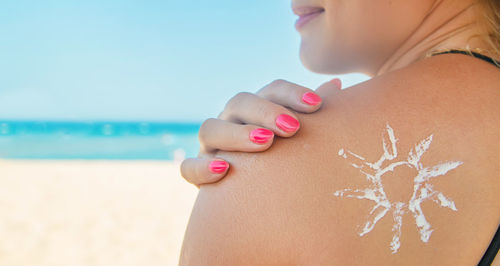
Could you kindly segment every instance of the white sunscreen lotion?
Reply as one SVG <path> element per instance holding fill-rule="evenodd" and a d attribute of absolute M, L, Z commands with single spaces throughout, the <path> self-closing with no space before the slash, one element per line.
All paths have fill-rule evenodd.
<path fill-rule="evenodd" d="M 446 162 L 430 167 L 423 167 L 420 161 L 423 154 L 428 150 L 433 139 L 433 134 L 418 143 L 409 153 L 405 160 L 395 160 L 398 155 L 396 141 L 393 130 L 387 123 L 386 128 L 387 130 L 382 139 L 384 152 L 378 161 L 371 163 L 361 156 L 342 148 L 338 151 L 338 155 L 346 159 L 352 159 L 351 165 L 359 170 L 366 178 L 369 183 L 368 187 L 361 189 L 346 189 L 335 191 L 333 195 L 339 197 L 344 197 L 362 199 L 373 201 L 375 205 L 372 208 L 364 225 L 359 232 L 360 237 L 366 234 L 372 230 L 378 221 L 391 211 L 393 218 L 393 224 L 392 228 L 393 236 L 389 246 L 393 254 L 397 252 L 400 248 L 401 228 L 405 212 L 410 211 L 414 216 L 417 228 L 420 234 L 421 241 L 428 242 L 432 232 L 431 225 L 427 220 L 422 210 L 421 205 L 424 201 L 431 200 L 444 207 L 457 211 L 455 204 L 452 200 L 448 198 L 442 193 L 434 189 L 430 183 L 431 179 L 444 174 L 462 164 L 462 162 L 456 161 Z M 413 177 L 413 194 L 408 202 L 392 201 L 387 197 L 382 184 L 381 177 L 389 171 L 393 171 L 397 167 L 403 166 L 415 169 L 417 174 Z"/>

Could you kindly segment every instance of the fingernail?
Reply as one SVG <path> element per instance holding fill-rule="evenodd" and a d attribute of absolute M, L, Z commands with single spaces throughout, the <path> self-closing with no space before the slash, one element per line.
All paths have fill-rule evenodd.
<path fill-rule="evenodd" d="M 214 161 L 213 161 L 209 164 L 209 168 L 212 173 L 219 174 L 225 172 L 225 171 L 228 167 L 228 163 L 224 161 L 216 160 Z"/>
<path fill-rule="evenodd" d="M 296 131 L 299 127 L 299 121 L 290 116 L 285 114 L 282 114 L 278 116 L 276 120 L 276 124 L 279 128 L 283 130 L 283 131 L 290 132 Z"/>
<path fill-rule="evenodd" d="M 342 88 L 342 83 L 340 79 L 339 78 L 335 78 L 330 81 L 330 82 L 335 84 L 340 91 Z"/>
<path fill-rule="evenodd" d="M 251 132 L 249 137 L 251 141 L 255 142 L 253 143 L 261 144 L 266 143 L 269 139 L 273 137 L 273 132 L 267 129 L 263 128 L 259 128 L 252 131 Z"/>
<path fill-rule="evenodd" d="M 321 102 L 321 97 L 316 94 L 312 92 L 308 92 L 303 95 L 302 100 L 306 103 L 310 105 L 316 105 Z"/>

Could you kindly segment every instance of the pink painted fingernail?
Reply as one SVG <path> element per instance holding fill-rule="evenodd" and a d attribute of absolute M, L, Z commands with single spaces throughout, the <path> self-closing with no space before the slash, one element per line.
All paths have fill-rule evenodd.
<path fill-rule="evenodd" d="M 225 171 L 228 167 L 229 166 L 227 162 L 218 160 L 214 160 L 216 161 L 213 161 L 209 164 L 209 168 L 212 173 L 219 174 L 225 172 Z"/>
<path fill-rule="evenodd" d="M 273 137 L 273 135 L 274 135 L 272 131 L 264 128 L 259 128 L 252 131 L 251 132 L 249 137 L 251 141 L 255 142 L 253 143 L 261 144 L 266 143 L 269 139 Z"/>
<path fill-rule="evenodd" d="M 316 94 L 312 92 L 308 92 L 303 95 L 302 100 L 306 103 L 310 105 L 316 105 L 320 103 L 321 102 L 321 98 Z"/>
<path fill-rule="evenodd" d="M 285 114 L 282 114 L 278 116 L 276 120 L 276 125 L 281 129 L 286 132 L 291 132 L 296 131 L 299 127 L 299 121 L 290 116 Z"/>

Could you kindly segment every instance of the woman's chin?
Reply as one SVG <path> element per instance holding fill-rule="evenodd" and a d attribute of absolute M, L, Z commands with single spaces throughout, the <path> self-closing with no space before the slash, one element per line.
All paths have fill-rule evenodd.
<path fill-rule="evenodd" d="M 323 72 L 328 70 L 326 69 L 325 68 L 325 60 L 321 60 L 318 56 L 313 54 L 302 46 L 301 47 L 299 56 L 302 64 L 305 68 L 312 72 L 317 73 L 325 73 Z"/>
<path fill-rule="evenodd" d="M 323 52 L 319 49 L 316 50 L 305 47 L 302 46 L 300 52 L 300 60 L 303 66 L 308 70 L 314 73 L 321 74 L 334 75 L 338 75 L 356 72 L 359 72 L 364 62 L 360 62 L 359 59 L 349 55 L 347 52 L 344 54 L 339 54 L 327 53 Z"/>
<path fill-rule="evenodd" d="M 301 53 L 300 55 L 300 59 L 303 66 L 308 70 L 314 73 L 321 74 L 325 74 L 332 75 L 339 74 L 343 72 L 347 70 L 341 68 L 339 64 L 335 64 L 330 60 L 326 60 L 326 58 L 316 57 L 309 56 Z"/>

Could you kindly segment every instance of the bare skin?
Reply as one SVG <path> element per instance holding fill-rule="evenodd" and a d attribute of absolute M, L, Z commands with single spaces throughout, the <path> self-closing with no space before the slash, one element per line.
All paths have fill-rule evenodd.
<path fill-rule="evenodd" d="M 261 154 L 226 152 L 217 153 L 233 165 L 225 178 L 217 183 L 201 186 L 186 233 L 181 258 L 181 265 L 233 265 L 237 264 L 258 265 L 471 265 L 478 262 L 489 243 L 500 221 L 500 183 L 497 178 L 500 147 L 497 140 L 500 135 L 500 111 L 498 104 L 500 93 L 496 85 L 500 80 L 497 69 L 479 60 L 462 55 L 441 55 L 337 93 L 318 92 L 324 100 L 323 108 L 313 115 L 299 115 L 304 127 L 291 139 L 277 139 L 269 150 Z M 357 227 L 365 223 L 373 201 L 334 197 L 333 192 L 346 188 L 363 188 L 369 185 L 362 174 L 338 154 L 339 148 L 346 148 L 375 162 L 382 153 L 381 136 L 387 123 L 394 129 L 402 157 L 413 145 L 433 133 L 434 139 L 422 162 L 427 167 L 443 161 L 458 160 L 464 162 L 459 167 L 432 181 L 432 185 L 454 201 L 458 210 L 455 212 L 429 201 L 421 206 L 434 231 L 428 243 L 421 242 L 413 217 L 409 211 L 403 216 L 401 250 L 393 255 L 388 247 L 392 237 L 392 221 L 391 213 L 378 222 L 373 231 L 362 237 L 357 234 Z M 411 195 L 414 173 L 402 171 L 384 177 L 385 189 L 390 198 L 405 200 Z"/>
<path fill-rule="evenodd" d="M 459 4 L 453 7 L 453 1 L 436 1 L 433 5 L 430 12 L 415 31 L 396 52 L 391 55 L 378 70 L 376 76 L 380 75 L 410 64 L 420 59 L 425 52 L 432 50 L 449 49 L 453 48 L 458 49 L 462 49 L 465 47 L 478 48 L 487 50 L 490 49 L 482 40 L 474 36 L 478 31 L 475 22 L 477 19 L 473 4 Z M 500 59 L 498 55 L 488 55 L 494 58 Z M 449 14 L 448 16 L 443 14 Z"/>
<path fill-rule="evenodd" d="M 324 8 L 324 12 L 317 20 L 314 25 L 300 31 L 302 36 L 301 57 L 303 64 L 313 72 L 332 74 L 352 72 L 362 72 L 371 76 L 378 76 L 413 63 L 423 58 L 427 52 L 443 49 L 456 49 L 473 48 L 493 58 L 500 59 L 498 55 L 490 53 L 492 49 L 476 36 L 481 29 L 477 22 L 482 11 L 474 1 L 464 0 L 389 1 L 381 0 L 366 2 L 362 0 L 347 1 L 318 1 L 296 0 L 292 6 L 303 6 L 308 4 Z M 281 113 L 289 113 L 282 107 L 288 107 L 292 110 L 304 113 L 314 113 L 322 103 L 312 106 L 304 103 L 300 98 L 304 93 L 312 90 L 293 83 L 283 84 L 275 80 L 254 94 L 248 93 L 235 95 L 227 104 L 233 106 L 232 101 L 240 103 L 235 109 L 225 108 L 217 119 L 208 119 L 203 123 L 199 136 L 201 148 L 197 158 L 189 158 L 183 161 L 180 174 L 189 182 L 197 186 L 218 181 L 226 175 L 227 171 L 214 173 L 210 171 L 208 166 L 214 159 L 223 160 L 215 157 L 215 150 L 254 152 L 266 151 L 272 144 L 272 140 L 257 145 L 249 140 L 249 131 L 260 127 L 266 128 L 281 137 L 292 137 L 295 132 L 284 132 L 272 124 L 274 118 Z M 250 112 L 243 110 L 266 110 L 266 112 Z"/>
<path fill-rule="evenodd" d="M 304 65 L 313 72 L 335 74 L 354 72 L 363 72 L 376 78 L 342 91 L 316 90 L 324 102 L 316 114 L 296 114 L 301 122 L 301 130 L 290 139 L 276 138 L 268 151 L 259 154 L 219 151 L 215 155 L 232 164 L 226 177 L 217 183 L 202 186 L 186 232 L 181 258 L 181 265 L 231 265 L 238 264 L 261 265 L 374 265 L 471 265 L 479 261 L 500 222 L 500 205 L 498 172 L 500 124 L 498 103 L 500 99 L 498 69 L 478 59 L 462 55 L 442 55 L 422 60 L 428 50 L 472 47 L 491 50 L 486 44 L 471 36 L 477 32 L 470 1 L 451 0 L 391 1 L 297 1 L 292 4 L 314 4 L 325 6 L 325 13 L 302 29 L 301 59 Z M 430 166 L 449 160 L 460 160 L 462 165 L 432 181 L 432 185 L 455 201 L 457 212 L 441 207 L 431 201 L 422 204 L 422 209 L 434 230 L 428 243 L 422 242 L 410 211 L 403 215 L 401 249 L 394 255 L 389 248 L 392 235 L 393 220 L 391 212 L 380 220 L 371 232 L 361 237 L 357 233 L 357 227 L 362 225 L 373 205 L 371 201 L 333 196 L 334 191 L 346 188 L 365 188 L 368 184 L 365 178 L 349 161 L 338 155 L 339 149 L 346 148 L 374 162 L 382 154 L 381 139 L 387 123 L 394 129 L 402 157 L 421 140 L 433 134 L 434 139 L 429 150 L 423 157 L 422 164 Z M 413 187 L 413 174 L 405 171 L 383 177 L 388 197 L 403 201 L 407 200 Z M 415 8 L 413 13 L 404 13 L 409 7 Z"/>

